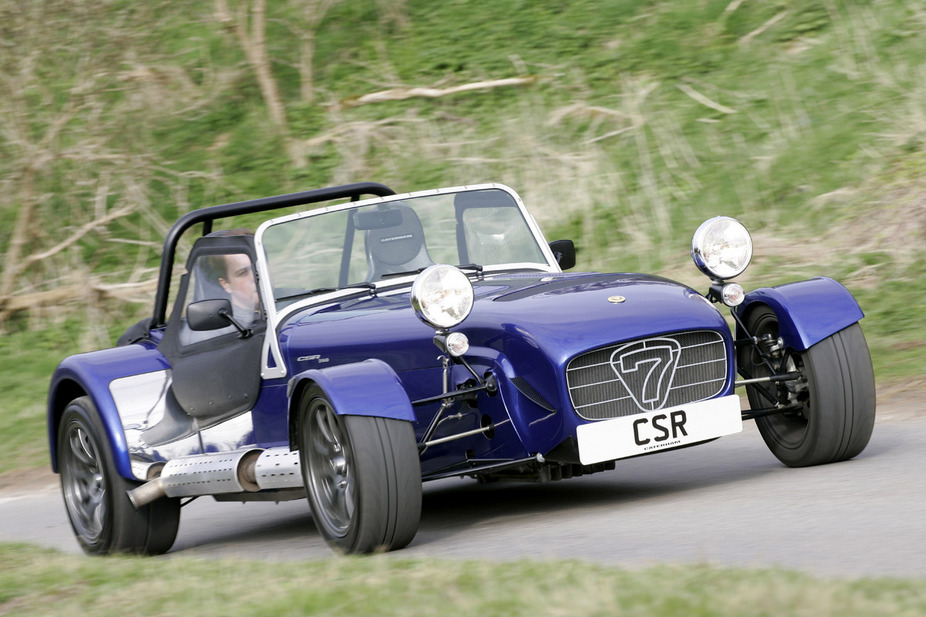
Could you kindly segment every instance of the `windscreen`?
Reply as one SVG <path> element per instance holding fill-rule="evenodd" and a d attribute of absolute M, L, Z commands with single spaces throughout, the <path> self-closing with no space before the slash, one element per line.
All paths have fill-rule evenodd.
<path fill-rule="evenodd" d="M 515 199 L 506 190 L 485 189 L 407 197 L 360 206 L 337 206 L 318 212 L 309 212 L 282 219 L 263 229 L 260 240 L 267 262 L 277 306 L 304 295 L 348 286 L 374 283 L 413 274 L 434 263 L 460 265 L 537 267 L 544 270 L 549 267 L 539 242 Z"/>

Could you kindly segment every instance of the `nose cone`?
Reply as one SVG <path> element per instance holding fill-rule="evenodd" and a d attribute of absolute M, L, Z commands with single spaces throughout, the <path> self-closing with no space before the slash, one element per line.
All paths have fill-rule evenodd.
<path fill-rule="evenodd" d="M 707 329 L 729 331 L 723 316 L 709 301 L 692 289 L 675 282 L 655 277 L 625 275 L 595 275 L 563 278 L 501 293 L 476 303 L 473 313 L 460 327 L 475 345 L 481 332 L 489 343 L 501 344 L 507 355 L 514 347 L 541 350 L 556 364 L 561 364 L 578 353 L 619 341 L 638 339 L 672 332 Z"/>

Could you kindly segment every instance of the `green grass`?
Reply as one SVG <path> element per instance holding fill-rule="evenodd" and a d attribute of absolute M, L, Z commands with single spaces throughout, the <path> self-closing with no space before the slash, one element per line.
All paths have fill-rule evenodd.
<path fill-rule="evenodd" d="M 5 392 L 1 406 L 2 414 L 2 428 L 0 432 L 0 451 L 5 453 L 0 459 L 0 476 L 15 470 L 34 469 L 49 464 L 49 459 L 45 415 L 45 402 L 51 375 L 57 363 L 73 346 L 65 344 L 59 346 L 46 344 L 34 333 L 18 333 L 5 335 L 0 340 L 0 391 Z"/>
<path fill-rule="evenodd" d="M 408 616 L 446 614 L 515 617 L 521 615 L 606 615 L 699 617 L 804 615 L 816 617 L 894 616 L 923 614 L 926 609 L 926 590 L 921 581 L 892 579 L 830 580 L 790 571 L 664 566 L 633 570 L 574 562 L 521 561 L 496 564 L 467 561 L 415 560 L 384 556 L 289 563 L 270 563 L 242 560 L 204 560 L 182 557 L 151 559 L 119 557 L 98 559 L 71 556 L 19 544 L 0 544 L 0 614 L 31 615 L 92 614 L 96 617 L 128 615 L 275 615 Z"/>

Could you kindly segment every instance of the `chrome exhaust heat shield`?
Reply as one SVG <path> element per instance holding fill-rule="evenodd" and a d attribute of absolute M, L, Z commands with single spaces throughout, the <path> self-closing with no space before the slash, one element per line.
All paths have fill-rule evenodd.
<path fill-rule="evenodd" d="M 303 487 L 298 452 L 292 452 L 286 447 L 265 450 L 250 449 L 190 456 L 174 459 L 165 463 L 158 477 L 126 493 L 135 508 L 140 508 L 162 497 L 194 497 L 208 495 L 253 492 L 265 489 L 285 489 Z"/>

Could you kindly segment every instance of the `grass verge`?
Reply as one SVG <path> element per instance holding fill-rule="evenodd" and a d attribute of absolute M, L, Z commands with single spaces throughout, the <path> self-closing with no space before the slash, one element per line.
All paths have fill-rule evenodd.
<path fill-rule="evenodd" d="M 472 561 L 406 560 L 383 556 L 336 559 L 285 564 L 238 560 L 208 561 L 191 558 L 150 559 L 123 557 L 88 559 L 21 544 L 0 544 L 0 615 L 37 615 L 92 614 L 96 617 L 132 615 L 220 615 L 224 617 L 261 614 L 285 615 L 407 616 L 444 614 L 451 606 L 456 614 L 512 617 L 520 615 L 638 615 L 661 616 L 806 615 L 816 617 L 920 615 L 926 613 L 926 588 L 921 581 L 894 579 L 828 580 L 784 570 L 660 566 L 634 571 L 577 562 L 519 562 L 496 564 Z"/>

